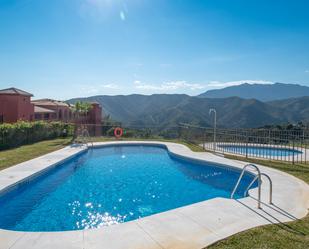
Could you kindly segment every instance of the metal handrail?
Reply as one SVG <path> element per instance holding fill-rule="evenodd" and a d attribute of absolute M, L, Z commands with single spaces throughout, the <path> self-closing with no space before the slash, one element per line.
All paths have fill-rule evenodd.
<path fill-rule="evenodd" d="M 265 173 L 261 173 L 259 169 L 256 165 L 252 164 L 248 164 L 243 167 L 243 168 L 240 176 L 231 194 L 231 198 L 233 198 L 236 191 L 238 187 L 245 172 L 247 167 L 252 167 L 257 170 L 257 174 L 250 183 L 247 188 L 244 192 L 244 197 L 245 197 L 247 193 L 256 180 L 258 180 L 258 208 L 261 208 L 261 183 L 262 185 L 261 177 L 264 176 L 268 179 L 269 183 L 269 204 L 273 204 L 272 199 L 273 186 L 271 178 Z"/>
<path fill-rule="evenodd" d="M 261 173 L 261 176 L 264 176 L 268 179 L 269 183 L 269 191 L 270 189 L 269 196 L 269 204 L 270 204 L 274 203 L 272 202 L 272 198 L 273 186 L 271 178 L 266 174 L 265 173 Z"/>
<path fill-rule="evenodd" d="M 266 174 L 265 173 L 261 173 L 261 176 L 265 176 L 268 179 L 270 188 L 269 191 L 269 204 L 273 204 L 272 201 L 272 196 L 273 186 L 271 178 Z M 251 183 L 249 184 L 247 188 L 244 192 L 244 197 L 245 197 L 247 193 L 255 181 L 257 180 L 258 176 L 255 176 Z M 262 181 L 261 183 L 263 183 Z"/>
<path fill-rule="evenodd" d="M 88 148 L 88 142 L 90 142 L 93 148 L 93 142 L 90 140 L 90 135 L 88 130 L 86 129 L 85 128 L 82 132 L 82 136 L 84 140 L 84 145 L 85 143 Z M 89 140 L 87 143 L 86 138 L 86 137 L 89 138 Z"/>
<path fill-rule="evenodd" d="M 93 148 L 93 141 L 91 141 L 89 132 L 85 127 L 79 134 L 75 140 L 76 142 L 76 140 L 80 135 L 81 139 L 81 144 L 87 146 L 85 147 L 89 148 L 88 142 L 92 143 L 91 144 Z M 88 141 L 87 140 L 88 137 Z"/>
<path fill-rule="evenodd" d="M 254 182 L 258 179 L 258 206 L 257 206 L 260 210 L 261 206 L 261 173 L 259 169 L 256 165 L 252 164 L 248 164 L 243 167 L 240 177 L 239 177 L 237 182 L 231 194 L 231 198 L 233 198 L 236 191 L 246 170 L 247 167 L 252 167 L 257 171 L 257 175 L 255 176 L 253 180 L 250 184 L 249 186 L 251 187 Z"/>

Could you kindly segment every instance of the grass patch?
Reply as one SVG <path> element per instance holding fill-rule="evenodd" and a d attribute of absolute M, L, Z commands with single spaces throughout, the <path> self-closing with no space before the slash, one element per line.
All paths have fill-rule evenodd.
<path fill-rule="evenodd" d="M 159 137 L 157 138 L 126 138 L 122 137 L 121 139 L 118 139 L 106 137 L 95 137 L 90 139 L 93 142 L 99 142 L 118 141 L 153 141 L 166 142 L 170 142 L 179 143 L 184 145 L 190 148 L 192 151 L 197 152 L 205 152 L 202 147 L 198 146 L 198 145 L 186 142 L 182 140 L 176 139 L 163 139 Z"/>
<path fill-rule="evenodd" d="M 309 249 L 309 214 L 304 219 L 283 224 L 273 225 L 268 225 L 251 229 L 232 236 L 228 238 L 218 242 L 206 248 L 213 249 L 260 249 Z"/>
<path fill-rule="evenodd" d="M 71 142 L 71 138 L 57 138 L 59 139 L 48 140 L 28 145 L 24 145 L 17 148 L 1 151 L 0 152 L 0 170 L 2 170 L 11 166 L 37 157 L 48 153 L 62 148 L 69 144 Z"/>

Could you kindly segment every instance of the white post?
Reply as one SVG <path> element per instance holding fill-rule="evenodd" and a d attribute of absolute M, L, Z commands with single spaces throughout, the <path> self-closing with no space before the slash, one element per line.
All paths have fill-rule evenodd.
<path fill-rule="evenodd" d="M 213 146 L 213 150 L 216 151 L 216 129 L 217 115 L 216 110 L 213 108 L 209 110 L 209 114 L 210 116 L 213 111 L 214 115 L 214 131 Z"/>

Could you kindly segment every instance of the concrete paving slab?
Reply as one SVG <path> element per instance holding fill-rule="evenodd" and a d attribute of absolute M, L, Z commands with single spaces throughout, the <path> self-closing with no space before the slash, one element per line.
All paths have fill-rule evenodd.
<path fill-rule="evenodd" d="M 184 216 L 179 215 L 174 212 L 166 212 L 144 218 L 136 221 L 143 230 L 150 234 L 153 239 L 159 243 L 162 247 L 167 249 L 178 248 L 200 248 L 205 244 L 206 240 L 211 241 L 213 239 L 217 239 L 216 235 L 211 231 L 203 227 L 197 223 L 190 219 Z"/>
<path fill-rule="evenodd" d="M 156 249 L 162 249 L 160 245 L 155 241 L 146 233 L 134 222 L 130 222 L 124 223 L 118 225 L 114 225 L 109 227 L 105 227 L 101 229 L 85 230 L 84 233 L 84 248 L 87 249 L 124 249 L 122 248 L 131 249 L 139 249 L 143 248 Z"/>
<path fill-rule="evenodd" d="M 14 244 L 15 243 L 25 235 L 27 233 L 21 232 L 10 231 L 6 230 L 0 229 L 0 249 L 7 249 L 11 248 Z"/>

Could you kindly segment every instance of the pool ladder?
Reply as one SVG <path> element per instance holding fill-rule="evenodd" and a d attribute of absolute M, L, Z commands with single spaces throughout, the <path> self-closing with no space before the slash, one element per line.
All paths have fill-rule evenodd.
<path fill-rule="evenodd" d="M 93 141 L 91 139 L 88 129 L 84 129 L 82 132 L 83 141 L 83 145 L 84 143 L 88 149 L 89 148 L 89 144 L 90 142 L 93 148 Z"/>
<path fill-rule="evenodd" d="M 236 184 L 231 194 L 231 198 L 233 198 L 236 191 L 246 171 L 248 172 L 250 172 L 246 169 L 250 167 L 255 169 L 257 173 L 257 174 L 250 183 L 247 188 L 244 192 L 244 197 L 245 197 L 250 188 L 254 183 L 257 179 L 258 183 L 258 206 L 257 206 L 260 210 L 261 208 L 261 186 L 262 182 L 261 180 L 262 176 L 266 177 L 267 180 L 268 178 L 270 188 L 269 197 L 269 204 L 272 204 L 272 193 L 273 187 L 271 178 L 266 174 L 265 173 L 261 173 L 260 169 L 255 165 L 253 164 L 248 164 L 244 166 Z"/>
<path fill-rule="evenodd" d="M 91 139 L 88 129 L 84 128 L 81 132 L 80 135 L 81 139 L 82 137 L 81 144 L 87 146 L 85 147 L 89 148 L 89 144 L 90 142 L 93 148 L 93 141 L 91 141 Z"/>

